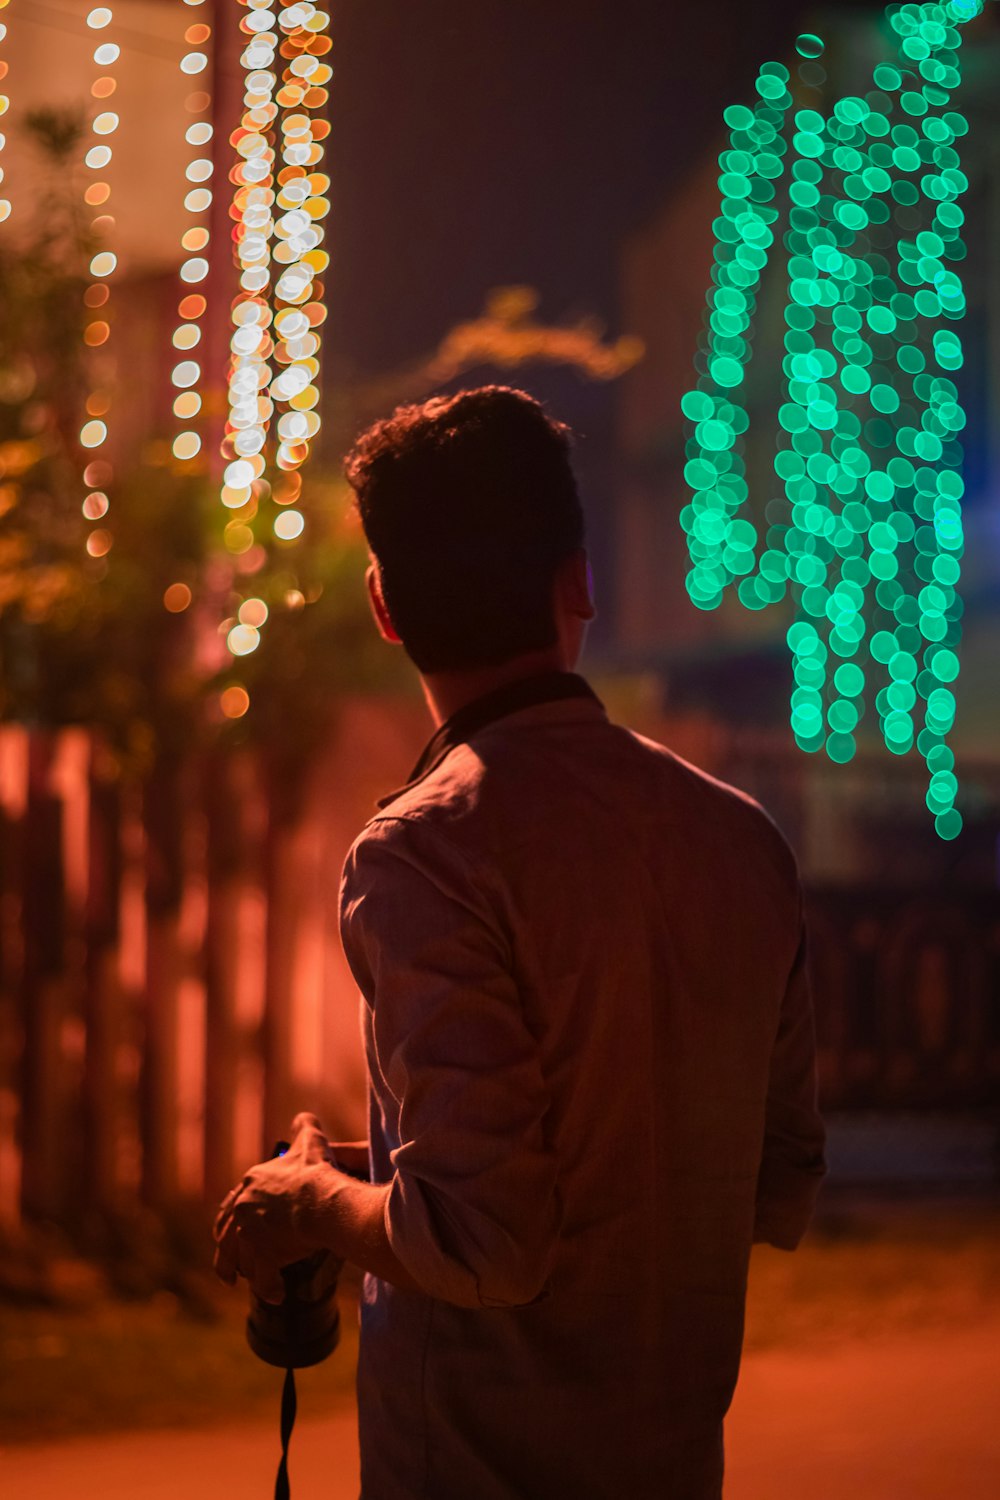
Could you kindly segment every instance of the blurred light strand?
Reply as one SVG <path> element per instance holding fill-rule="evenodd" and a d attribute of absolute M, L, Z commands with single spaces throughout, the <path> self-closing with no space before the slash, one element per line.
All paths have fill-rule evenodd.
<path fill-rule="evenodd" d="M 184 255 L 180 268 L 181 297 L 178 306 L 178 321 L 172 333 L 172 348 L 181 354 L 170 375 L 176 392 L 172 407 L 178 426 L 171 446 L 174 457 L 185 465 L 197 459 L 204 446 L 199 418 L 202 412 L 203 356 L 200 351 L 207 300 L 201 289 L 209 276 L 210 232 L 208 216 L 212 201 L 211 180 L 212 173 L 211 144 L 214 130 L 210 118 L 211 96 L 206 77 L 211 59 L 206 49 L 212 38 L 211 24 L 192 19 L 184 34 L 185 50 L 178 65 L 182 74 L 200 86 L 186 98 L 187 111 L 196 117 L 186 126 L 184 138 L 189 150 L 184 208 L 190 218 L 181 235 L 181 248 Z M 185 0 L 192 10 L 201 8 L 206 0 Z"/>
<path fill-rule="evenodd" d="M 756 293 L 774 241 L 776 183 L 784 177 L 785 122 L 792 103 L 787 68 L 769 62 L 758 75 L 756 108 L 734 105 L 724 113 L 731 135 L 720 160 L 721 209 L 699 382 L 681 403 L 695 430 L 687 442 L 685 476 L 694 496 L 681 515 L 692 563 L 686 587 L 698 608 L 716 608 L 731 583 L 745 607 L 758 611 L 793 594 L 799 616 L 786 634 L 795 664 L 790 723 L 798 746 L 843 764 L 854 757 L 868 682 L 883 677 L 874 702 L 885 747 L 900 756 L 916 745 L 930 772 L 926 801 L 942 839 L 961 831 L 953 753 L 946 742 L 954 721 L 962 604 L 957 592 L 962 548 L 962 409 L 952 375 L 964 362 L 959 335 L 949 326 L 965 314 L 965 294 L 955 264 L 965 256 L 959 198 L 968 185 L 955 144 L 969 124 L 950 104 L 960 81 L 961 25 L 982 11 L 982 0 L 951 0 L 945 4 L 894 4 L 887 13 L 898 56 L 875 67 L 869 93 L 794 112 L 786 234 L 788 282 L 779 447 L 773 467 L 785 493 L 762 508 L 768 525 L 762 549 L 757 525 L 741 513 L 750 497 L 741 440 L 750 423 L 739 394 L 750 360 Z M 813 90 L 825 83 L 820 37 L 799 37 L 800 81 Z"/>
<path fill-rule="evenodd" d="M 9 110 L 10 102 L 5 83 L 7 67 L 5 59 L 0 74 L 0 81 L 4 81 L 4 91 L 0 93 L 0 120 L 4 120 Z M 12 203 L 5 194 L 0 197 L 0 224 L 9 218 L 12 211 Z M 2 166 L 2 156 L 6 143 L 6 132 L 0 129 L 0 191 L 4 182 L 5 172 Z M 6 40 L 7 34 L 6 22 L 0 21 L 0 42 Z M 10 0 L 0 0 L 0 13 L 7 8 Z"/>
<path fill-rule="evenodd" d="M 318 432 L 320 326 L 326 317 L 321 277 L 330 260 L 322 245 L 329 179 L 321 170 L 328 123 L 314 116 L 325 107 L 332 70 L 322 59 L 330 49 L 328 14 L 306 0 L 275 11 L 268 0 L 239 0 L 246 13 L 239 24 L 247 39 L 241 58 L 244 75 L 244 114 L 231 139 L 238 159 L 232 171 L 234 242 L 240 289 L 233 306 L 222 503 L 239 514 L 226 526 L 226 545 L 237 557 L 252 552 L 259 501 L 273 496 L 266 474 L 269 441 L 277 476 L 273 500 L 287 507 L 301 491 L 298 473 Z M 259 626 L 241 620 L 228 631 L 227 644 L 232 655 L 249 655 L 260 642 Z M 278 544 L 294 541 L 304 531 L 305 517 L 285 509 L 272 516 L 271 534 Z"/>
<path fill-rule="evenodd" d="M 91 355 L 96 378 L 86 402 L 86 416 L 77 438 L 88 456 L 82 475 L 87 492 L 82 505 L 83 517 L 92 523 L 104 519 L 109 509 L 107 489 L 113 477 L 113 467 L 106 450 L 109 434 L 107 418 L 111 407 L 111 373 L 105 352 L 112 328 L 109 313 L 111 281 L 118 267 L 118 256 L 107 244 L 116 222 L 108 207 L 112 188 L 104 174 L 113 159 L 114 148 L 110 141 L 119 128 L 120 118 L 115 108 L 101 108 L 101 104 L 112 99 L 118 85 L 114 70 L 122 51 L 113 38 L 114 14 L 112 6 L 90 8 L 85 23 L 96 41 L 92 57 L 96 69 L 90 91 L 97 107 L 89 122 L 93 142 L 85 152 L 85 164 L 93 176 L 85 189 L 84 203 L 95 211 L 91 222 L 94 250 L 89 266 L 90 280 L 83 299 L 91 315 L 83 333 L 86 348 L 102 352 Z M 90 557 L 103 558 L 113 546 L 113 534 L 106 525 L 90 531 L 86 545 Z"/>

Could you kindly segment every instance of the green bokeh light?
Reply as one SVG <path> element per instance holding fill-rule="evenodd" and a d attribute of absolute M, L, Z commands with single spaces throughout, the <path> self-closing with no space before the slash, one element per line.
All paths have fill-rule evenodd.
<path fill-rule="evenodd" d="M 963 550 L 959 435 L 966 421 L 951 376 L 963 366 L 962 342 L 954 326 L 966 310 L 959 265 L 965 254 L 959 198 L 969 185 L 956 148 L 969 123 L 953 106 L 962 24 L 982 10 L 982 0 L 891 6 L 886 14 L 900 54 L 875 66 L 870 94 L 823 102 L 822 38 L 799 36 L 799 109 L 793 106 L 787 67 L 769 62 L 759 70 L 754 105 L 732 104 L 723 115 L 731 136 L 719 157 L 720 214 L 714 224 L 717 242 L 698 387 L 683 397 L 682 412 L 694 427 L 684 472 L 694 496 L 681 515 L 691 558 L 687 589 L 696 608 L 715 609 L 731 585 L 746 608 L 758 611 L 792 594 L 801 616 L 787 633 L 795 664 L 790 723 L 800 748 L 844 764 L 852 758 L 869 691 L 887 750 L 905 755 L 915 746 L 929 767 L 928 804 L 941 838 L 954 838 L 961 829 L 953 755 L 944 741 L 954 722 L 962 607 L 957 592 Z M 740 439 L 749 425 L 742 397 L 760 283 L 776 244 L 787 255 L 788 291 L 774 470 L 783 499 L 767 502 L 768 525 L 759 529 L 741 513 L 750 497 Z"/>

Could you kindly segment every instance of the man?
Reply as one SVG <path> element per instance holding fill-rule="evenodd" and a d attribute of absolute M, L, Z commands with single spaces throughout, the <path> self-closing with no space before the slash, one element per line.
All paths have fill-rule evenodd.
<path fill-rule="evenodd" d="M 372 557 L 367 579 L 374 616 L 385 639 L 403 644 L 419 671 L 437 730 L 406 786 L 385 798 L 347 856 L 341 895 L 341 938 L 360 991 L 370 1090 L 370 1182 L 358 1182 L 330 1163 L 357 1166 L 357 1149 L 327 1146 L 314 1116 L 299 1116 L 291 1153 L 253 1169 L 224 1204 L 217 1228 L 221 1274 L 247 1273 L 262 1292 L 281 1297 L 276 1268 L 323 1246 L 366 1269 L 358 1384 L 363 1500 L 709 1500 L 722 1494 L 722 1424 L 738 1374 L 750 1242 L 794 1248 L 806 1228 L 823 1168 L 823 1129 L 815 1107 L 814 1046 L 797 871 L 786 843 L 756 803 L 608 719 L 601 702 L 575 670 L 594 605 L 567 432 L 525 393 L 492 386 L 402 409 L 361 438 L 347 463 Z"/>

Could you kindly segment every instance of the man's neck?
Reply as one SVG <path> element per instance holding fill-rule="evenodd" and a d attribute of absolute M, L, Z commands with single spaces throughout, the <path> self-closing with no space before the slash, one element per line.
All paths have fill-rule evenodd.
<path fill-rule="evenodd" d="M 543 651 L 527 653 L 499 666 L 467 671 L 444 672 L 421 675 L 422 686 L 434 724 L 437 728 L 460 709 L 482 697 L 513 682 L 548 671 L 571 671 L 561 647 L 554 647 Z"/>

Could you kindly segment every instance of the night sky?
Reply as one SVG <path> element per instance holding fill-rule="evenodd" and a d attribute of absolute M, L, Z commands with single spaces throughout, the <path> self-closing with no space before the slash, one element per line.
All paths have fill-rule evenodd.
<path fill-rule="evenodd" d="M 363 373 L 379 372 L 432 347 L 451 322 L 477 313 L 490 286 L 524 281 L 542 292 L 541 317 L 555 322 L 579 312 L 597 312 L 615 333 L 617 259 L 622 238 L 654 210 L 689 165 L 715 144 L 724 106 L 748 94 L 760 62 L 788 54 L 806 11 L 788 0 L 766 5 L 727 2 L 684 6 L 649 0 L 339 0 L 334 15 L 333 156 L 337 257 L 331 282 L 333 344 Z"/>

